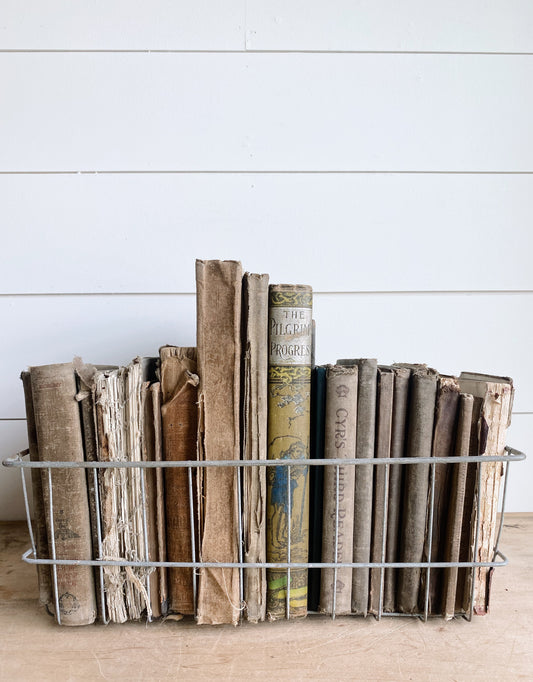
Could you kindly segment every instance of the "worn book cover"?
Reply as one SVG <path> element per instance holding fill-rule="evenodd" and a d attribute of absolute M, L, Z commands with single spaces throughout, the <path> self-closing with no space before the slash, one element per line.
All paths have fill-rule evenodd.
<path fill-rule="evenodd" d="M 377 376 L 377 412 L 375 458 L 389 458 L 391 454 L 392 422 L 394 386 L 394 371 L 389 367 L 379 366 Z M 371 554 L 371 563 L 377 563 L 386 561 L 386 528 L 389 475 L 389 469 L 385 466 L 374 466 L 374 486 L 373 519 Z M 383 608 L 384 592 L 384 568 L 371 568 L 370 573 L 369 606 L 369 614 L 380 615 Z"/>
<path fill-rule="evenodd" d="M 167 461 L 196 461 L 197 452 L 198 409 L 197 405 L 198 395 L 197 355 L 196 348 L 186 347 L 165 346 L 160 349 L 160 369 L 162 398 L 161 413 L 163 440 L 163 459 Z M 185 468 L 164 468 L 167 560 L 173 562 L 196 561 L 197 557 L 193 551 L 195 530 L 193 524 L 197 515 L 196 470 L 191 469 L 191 473 Z M 174 567 L 168 569 L 169 612 L 192 616 L 195 612 L 193 577 L 194 569 Z"/>
<path fill-rule="evenodd" d="M 39 455 L 41 461 L 82 463 L 84 459 L 83 440 L 79 407 L 76 400 L 77 388 L 73 363 L 30 367 L 31 388 Z M 92 545 L 89 506 L 85 470 L 81 468 L 54 469 L 42 469 L 42 482 L 44 506 L 48 538 L 49 559 L 92 560 Z M 60 620 L 62 625 L 83 625 L 93 623 L 96 617 L 96 601 L 92 566 L 58 565 L 56 569 L 52 568 L 52 579 L 55 571 L 57 578 L 57 590 L 54 594 L 54 600 L 58 603 Z"/>
<path fill-rule="evenodd" d="M 460 462 L 452 466 L 450 478 L 450 490 L 444 560 L 448 562 L 457 562 L 461 560 L 460 555 L 461 530 L 462 528 L 467 474 L 467 462 Z M 457 427 L 455 443 L 455 456 L 468 456 L 470 449 L 470 438 L 472 423 L 473 395 L 461 393 L 459 398 Z M 456 599 L 459 568 L 454 567 L 444 569 L 444 582 L 442 611 L 446 620 L 452 619 L 456 611 Z M 462 593 L 459 610 L 462 609 L 463 600 Z"/>
<path fill-rule="evenodd" d="M 268 459 L 309 459 L 310 431 L 310 401 L 312 334 L 312 288 L 304 285 L 271 285 L 269 296 Z M 267 477 L 267 561 L 273 563 L 308 562 L 309 481 L 309 467 L 303 465 L 269 466 Z M 302 617 L 307 615 L 307 568 L 272 568 L 267 570 L 267 616 L 272 620 L 287 617 Z"/>
<path fill-rule="evenodd" d="M 394 376 L 392 425 L 391 436 L 391 458 L 399 458 L 404 457 L 405 453 L 408 404 L 409 397 L 410 369 L 406 367 L 393 367 Z M 402 496 L 402 486 L 405 469 L 404 465 L 390 465 L 389 474 L 388 505 L 387 512 L 386 563 L 399 562 L 399 536 L 401 516 Z M 383 612 L 396 612 L 396 589 L 398 569 L 392 568 L 385 568 L 385 577 L 383 607 Z"/>
<path fill-rule="evenodd" d="M 268 275 L 246 273 L 243 279 L 243 387 L 242 410 L 243 442 L 243 460 L 267 460 L 268 356 Z M 250 467 L 243 470 L 243 521 L 244 561 L 248 563 L 264 563 L 266 559 L 266 467 Z M 253 622 L 264 621 L 266 614 L 266 568 L 247 568 L 243 573 L 245 611 L 246 617 Z"/>
<path fill-rule="evenodd" d="M 197 340 L 199 387 L 199 458 L 207 461 L 240 460 L 240 398 L 242 267 L 238 261 L 198 261 L 196 265 L 197 305 Z M 199 471 L 199 515 L 201 542 L 201 560 L 207 562 L 237 563 L 239 559 L 239 500 L 238 471 L 237 467 L 210 467 Z M 241 613 L 240 572 L 238 568 L 217 568 L 201 567 L 199 573 L 198 622 L 209 624 L 230 623 L 237 624 Z"/>
<path fill-rule="evenodd" d="M 373 459 L 375 452 L 376 399 L 377 393 L 377 359 L 344 359 L 336 361 L 340 365 L 358 365 L 358 382 L 357 433 L 356 458 L 361 459 Z M 355 481 L 354 514 L 354 536 L 353 563 L 370 563 L 372 519 L 374 466 L 368 466 L 357 466 Z M 355 567 L 352 576 L 352 610 L 354 614 L 366 616 L 368 611 L 369 579 L 369 569 L 364 567 Z"/>
<path fill-rule="evenodd" d="M 444 560 L 444 554 L 450 495 L 450 478 L 453 468 L 448 464 L 436 464 L 434 471 L 433 500 L 429 494 L 428 499 L 427 528 L 424 549 L 424 561 L 439 562 Z M 456 377 L 442 375 L 438 377 L 432 451 L 432 456 L 436 459 L 453 455 L 455 444 L 456 425 L 460 390 Z M 428 582 L 428 571 L 423 570 L 420 600 L 421 609 L 425 610 L 426 594 L 428 601 L 428 613 L 432 615 L 440 614 L 442 605 L 444 568 L 430 568 Z M 434 511 L 431 515 L 431 505 Z"/>
<path fill-rule="evenodd" d="M 402 563 L 417 563 L 422 562 L 425 537 L 429 479 L 429 464 L 418 464 L 406 465 L 400 550 L 400 559 Z M 437 372 L 424 366 L 412 366 L 411 379 L 406 456 L 414 458 L 431 458 L 437 379 Z M 400 569 L 398 577 L 397 606 L 399 611 L 405 613 L 417 613 L 419 608 L 419 594 L 421 569 L 414 567 Z"/>
<path fill-rule="evenodd" d="M 33 530 L 37 554 L 35 558 L 44 559 L 49 558 L 49 553 L 46 523 L 46 512 L 44 506 L 42 479 L 42 470 L 32 467 L 31 474 L 33 501 Z M 30 461 L 35 462 L 39 461 L 39 454 L 33 404 L 30 372 L 24 371 L 21 375 L 25 397 L 26 419 L 29 447 Z M 39 601 L 47 610 L 50 614 L 54 613 L 54 603 L 52 587 L 51 568 L 48 564 L 36 564 L 39 592 Z"/>
<path fill-rule="evenodd" d="M 355 465 L 338 466 L 325 466 L 324 481 L 322 563 L 351 563 L 353 554 L 353 516 L 355 473 Z M 356 447 L 358 372 L 358 366 L 350 366 L 328 365 L 326 373 L 325 459 L 354 459 Z M 351 613 L 352 567 L 340 567 L 338 568 L 322 568 L 322 574 L 320 598 L 320 612 L 329 614 L 346 615 Z"/>
<path fill-rule="evenodd" d="M 499 456 L 504 455 L 506 432 L 510 424 L 514 392 L 513 383 L 510 378 L 466 372 L 462 372 L 459 378 L 459 383 L 462 391 L 472 394 L 479 407 L 479 419 L 474 427 L 477 432 L 477 447 L 473 454 Z M 496 538 L 498 504 L 501 482 L 504 471 L 504 462 L 488 462 L 480 464 L 480 481 L 476 475 L 476 480 L 473 504 L 465 502 L 472 510 L 464 509 L 470 513 L 470 556 L 474 561 L 485 562 L 493 561 Z M 465 592 L 465 611 L 469 610 L 471 603 L 476 616 L 488 613 L 491 581 L 493 568 L 475 568 L 468 577 Z M 476 532 L 479 523 L 479 535 L 476 548 Z"/>

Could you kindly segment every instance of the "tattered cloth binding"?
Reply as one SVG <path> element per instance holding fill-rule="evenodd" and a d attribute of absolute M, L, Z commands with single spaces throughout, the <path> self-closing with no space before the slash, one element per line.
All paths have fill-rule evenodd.
<path fill-rule="evenodd" d="M 196 265 L 197 303 L 197 339 L 200 411 L 198 453 L 201 461 L 240 460 L 240 391 L 242 266 L 237 261 L 197 261 Z M 237 563 L 239 558 L 239 526 L 238 467 L 222 466 L 201 468 L 198 475 L 199 503 L 200 559 L 204 562 Z M 203 567 L 199 570 L 198 624 L 238 623 L 241 611 L 239 569 L 228 567 L 215 568 Z"/>
<path fill-rule="evenodd" d="M 269 296 L 268 459 L 309 459 L 310 437 L 310 406 L 312 343 L 312 288 L 304 285 L 271 285 Z M 268 563 L 307 562 L 309 539 L 309 467 L 295 464 L 289 468 L 285 466 L 269 466 L 267 481 L 267 559 Z M 307 615 L 307 568 L 269 568 L 267 572 L 267 617 L 271 620 L 287 617 L 303 617 Z"/>
<path fill-rule="evenodd" d="M 76 400 L 77 388 L 73 363 L 30 367 L 31 389 L 39 456 L 41 461 L 64 462 L 84 462 L 84 451 L 79 407 Z M 89 507 L 85 470 L 81 468 L 43 468 L 42 474 L 43 499 L 48 537 L 49 558 L 69 560 L 92 560 L 92 546 Z M 59 606 L 59 613 L 55 616 L 64 625 L 85 625 L 94 622 L 96 615 L 95 591 L 92 566 L 57 565 L 57 590 L 53 595 Z M 52 513 L 50 509 L 49 470 L 51 474 Z M 51 555 L 55 546 L 55 557 Z"/>

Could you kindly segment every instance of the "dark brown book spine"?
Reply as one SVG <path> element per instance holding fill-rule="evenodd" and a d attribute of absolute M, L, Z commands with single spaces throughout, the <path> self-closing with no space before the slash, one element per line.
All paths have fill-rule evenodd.
<path fill-rule="evenodd" d="M 240 389 L 242 266 L 237 261 L 196 261 L 197 302 L 197 333 L 200 421 L 199 456 L 207 461 L 240 460 Z M 237 467 L 206 467 L 201 480 L 202 490 L 200 514 L 201 561 L 236 563 L 239 558 L 239 492 Z M 198 623 L 238 623 L 241 606 L 239 568 L 205 568 L 200 568 L 198 602 Z"/>
<path fill-rule="evenodd" d="M 73 363 L 30 368 L 37 440 L 39 444 L 39 454 L 41 461 L 62 462 L 84 462 L 84 455 L 79 406 L 76 400 L 77 387 Z M 89 508 L 85 470 L 74 468 L 43 469 L 43 495 L 48 532 L 49 552 L 58 559 L 92 560 L 92 545 Z M 60 623 L 66 625 L 81 625 L 93 623 L 97 614 L 92 566 L 56 565 L 57 587 L 54 597 L 59 606 Z M 50 492 L 52 496 L 52 505 L 50 505 Z M 54 569 L 51 575 L 54 581 Z M 51 482 L 49 486 L 49 471 Z"/>
<path fill-rule="evenodd" d="M 429 478 L 429 464 L 417 464 L 409 465 L 405 475 L 405 487 L 400 556 L 402 563 L 418 563 L 422 561 L 424 548 Z M 412 371 L 411 381 L 407 449 L 407 456 L 414 458 L 431 457 L 437 378 L 436 372 L 423 367 L 415 367 Z M 417 613 L 420 583 L 421 569 L 416 567 L 401 568 L 398 578 L 398 610 L 405 613 Z"/>
<path fill-rule="evenodd" d="M 40 469 L 34 468 L 31 473 L 33 500 L 33 525 L 35 542 L 38 559 L 48 559 L 49 555 L 42 482 L 42 474 Z M 23 385 L 25 400 L 27 429 L 28 435 L 30 459 L 33 463 L 39 461 L 39 454 L 35 424 L 30 372 L 22 372 L 21 377 Z M 50 564 L 37 564 L 37 570 L 39 593 L 39 601 L 50 613 L 54 613 L 54 605 Z"/>
<path fill-rule="evenodd" d="M 197 377 L 196 348 L 184 348 L 168 346 L 160 348 L 162 402 L 161 413 L 163 437 L 163 458 L 167 461 L 195 461 L 196 455 L 198 418 L 197 397 L 198 375 Z M 187 468 L 166 468 L 164 473 L 166 522 L 166 546 L 167 560 L 173 562 L 194 561 L 198 559 L 193 554 L 193 537 L 194 529 L 191 524 L 191 502 L 196 515 L 196 474 L 191 470 L 192 487 L 189 487 L 189 473 Z M 193 568 L 169 568 L 168 573 L 169 611 L 186 615 L 195 614 L 193 580 Z"/>

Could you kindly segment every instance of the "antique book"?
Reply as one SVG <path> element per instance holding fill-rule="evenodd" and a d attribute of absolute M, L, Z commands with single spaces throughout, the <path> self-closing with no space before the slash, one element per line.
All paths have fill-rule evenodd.
<path fill-rule="evenodd" d="M 30 367 L 31 388 L 39 455 L 41 461 L 82 463 L 84 459 L 83 442 L 79 407 L 76 399 L 77 387 L 73 363 Z M 49 559 L 92 560 L 92 545 L 89 506 L 85 470 L 81 468 L 55 469 L 42 469 L 42 482 L 45 516 L 48 535 Z M 73 626 L 93 623 L 96 617 L 96 602 L 92 566 L 58 565 L 51 569 L 53 579 L 55 571 L 57 578 L 57 590 L 53 595 L 59 607 L 60 624 Z"/>
<path fill-rule="evenodd" d="M 379 366 L 377 373 L 377 405 L 375 458 L 390 458 L 391 454 L 392 423 L 394 386 L 394 370 L 389 367 Z M 374 469 L 373 525 L 371 551 L 371 563 L 377 563 L 386 561 L 386 547 L 388 488 L 390 467 L 376 465 Z M 370 568 L 369 613 L 376 615 L 380 615 L 383 609 L 384 597 L 384 568 Z"/>
<path fill-rule="evenodd" d="M 157 550 L 157 561 L 162 562 L 167 561 L 166 540 L 166 525 L 164 479 L 164 473 L 162 468 L 158 466 L 155 470 L 156 512 Z M 155 461 L 163 461 L 162 405 L 162 393 L 160 381 L 150 384 L 151 402 L 153 413 L 154 435 L 154 453 Z M 161 607 L 161 615 L 165 616 L 168 612 L 168 580 L 167 575 L 168 571 L 164 566 L 158 570 L 159 586 L 159 595 Z"/>
<path fill-rule="evenodd" d="M 311 383 L 311 414 L 310 455 L 311 459 L 324 459 L 325 423 L 326 379 L 326 366 L 317 366 L 312 368 Z M 323 504 L 324 466 L 311 466 L 309 471 L 310 483 L 309 545 L 309 563 L 320 563 L 322 559 Z M 318 611 L 320 595 L 321 568 L 310 568 L 308 572 L 308 611 Z"/>
<path fill-rule="evenodd" d="M 351 563 L 353 554 L 353 519 L 355 472 L 355 465 L 338 466 L 325 466 L 324 480 L 322 563 L 338 562 L 343 563 Z M 326 374 L 326 404 L 324 457 L 328 459 L 354 459 L 356 447 L 358 372 L 358 366 L 327 365 Z M 351 613 L 352 567 L 340 567 L 338 568 L 323 568 L 321 572 L 320 613 L 347 615 Z"/>
<path fill-rule="evenodd" d="M 446 537 L 444 562 L 460 562 L 460 545 L 466 487 L 467 469 L 467 462 L 452 464 L 450 493 Z M 460 457 L 469 455 L 470 437 L 472 423 L 473 395 L 461 393 L 459 398 L 457 428 L 455 443 L 455 455 Z M 456 610 L 457 583 L 459 570 L 456 566 L 444 569 L 444 582 L 442 610 L 445 619 L 449 620 L 454 617 Z M 462 608 L 463 599 L 461 594 L 460 608 Z"/>
<path fill-rule="evenodd" d="M 157 452 L 161 444 L 160 393 L 160 382 L 144 381 L 141 387 L 141 402 L 142 418 L 141 427 L 142 449 L 142 461 L 150 461 L 154 462 L 161 459 Z M 161 489 L 158 490 L 157 473 L 161 469 L 149 468 L 144 468 L 144 490 L 146 505 L 146 519 L 147 553 L 149 562 L 166 560 L 165 554 L 161 552 L 159 544 L 160 538 L 159 528 L 165 521 L 160 517 L 164 507 L 164 498 L 161 494 Z M 165 588 L 166 581 L 162 574 L 167 572 L 165 567 L 149 569 L 146 587 L 151 608 L 151 617 L 157 618 L 166 613 L 167 603 Z"/>
<path fill-rule="evenodd" d="M 403 513 L 400 548 L 400 559 L 402 563 L 417 563 L 422 562 L 425 537 L 428 494 L 428 486 L 429 464 L 417 463 L 412 465 L 406 465 L 404 488 Z M 406 456 L 414 458 L 427 458 L 431 456 L 437 380 L 436 371 L 423 366 L 411 366 L 411 379 Z M 416 567 L 410 567 L 399 570 L 397 594 L 397 608 L 402 613 L 417 613 L 419 606 L 418 598 L 420 585 L 421 569 Z"/>
<path fill-rule="evenodd" d="M 425 561 L 437 562 L 444 561 L 444 554 L 449 505 L 451 464 L 436 464 L 434 468 L 434 486 L 432 523 L 430 527 L 431 509 L 431 494 L 428 495 L 427 528 L 423 557 Z M 460 390 L 457 379 L 453 377 L 440 375 L 438 379 L 433 434 L 432 455 L 435 459 L 452 456 L 454 452 L 456 425 Z M 421 578 L 420 608 L 425 611 L 426 594 L 428 601 L 428 613 L 432 615 L 440 614 L 442 605 L 444 568 L 432 568 L 422 571 Z"/>
<path fill-rule="evenodd" d="M 268 356 L 268 275 L 247 273 L 243 277 L 243 395 L 242 400 L 243 460 L 267 460 Z M 243 525 L 244 561 L 248 563 L 264 563 L 266 559 L 266 467 L 250 467 L 243 470 Z M 243 572 L 245 613 L 248 620 L 254 622 L 264 621 L 266 616 L 266 568 L 247 568 Z"/>
<path fill-rule="evenodd" d="M 411 369 L 404 367 L 393 367 L 394 376 L 393 397 L 393 408 L 391 434 L 391 458 L 400 458 L 405 456 L 405 448 L 410 375 Z M 386 543 L 386 563 L 399 562 L 399 535 L 402 500 L 402 486 L 405 467 L 399 464 L 389 466 L 389 478 Z M 398 569 L 390 568 L 385 568 L 385 578 L 383 604 L 383 612 L 396 612 L 396 588 Z"/>
<path fill-rule="evenodd" d="M 196 260 L 197 307 L 197 339 L 199 390 L 199 459 L 209 461 L 240 460 L 240 387 L 242 267 L 238 261 L 206 261 Z M 201 542 L 200 557 L 203 562 L 237 563 L 239 559 L 239 503 L 238 468 L 229 466 L 200 469 L 198 478 L 199 496 L 199 517 Z M 218 568 L 202 567 L 199 572 L 198 622 L 210 624 L 229 623 L 238 624 L 241 609 L 240 572 L 237 567 Z"/>
<path fill-rule="evenodd" d="M 312 339 L 312 289 L 308 285 L 270 285 L 269 297 L 268 451 L 268 459 L 309 459 L 310 433 L 310 395 Z M 267 476 L 267 563 L 306 563 L 308 559 L 309 467 L 301 465 L 269 466 Z M 269 568 L 267 572 L 267 617 L 271 620 L 287 617 L 304 617 L 307 613 L 307 568 Z"/>
<path fill-rule="evenodd" d="M 462 391 L 472 394 L 480 406 L 478 423 L 475 427 L 477 431 L 477 450 L 470 454 L 493 456 L 504 455 L 506 431 L 510 424 L 514 391 L 511 378 L 465 372 L 461 372 L 459 383 Z M 504 462 L 487 462 L 480 464 L 480 484 L 476 478 L 475 494 L 471 514 L 470 556 L 472 560 L 480 562 L 493 562 L 496 537 L 498 505 L 501 481 L 504 471 Z M 493 568 L 479 567 L 474 568 L 466 585 L 465 610 L 468 611 L 471 603 L 476 616 L 488 613 L 491 581 Z M 476 538 L 478 525 L 479 535 L 476 548 Z"/>
<path fill-rule="evenodd" d="M 163 459 L 167 461 L 196 461 L 197 452 L 198 410 L 197 406 L 198 392 L 197 357 L 196 348 L 188 347 L 163 346 L 160 350 L 160 370 L 162 397 L 161 414 L 163 438 Z M 177 562 L 196 561 L 193 523 L 197 513 L 196 482 L 196 470 L 183 468 L 165 468 L 164 473 L 166 524 L 166 552 L 168 561 Z M 168 568 L 169 612 L 191 616 L 195 612 L 195 600 L 193 580 L 194 569 L 183 567 Z"/>
<path fill-rule="evenodd" d="M 112 370 L 97 371 L 94 377 L 97 435 L 97 452 L 99 461 L 116 462 L 142 462 L 142 439 L 143 419 L 142 386 L 154 372 L 155 359 L 135 358 L 128 366 Z M 102 554 L 104 559 L 134 561 L 147 561 L 149 557 L 147 530 L 145 519 L 148 502 L 146 491 L 144 470 L 139 467 L 113 467 L 101 469 L 99 479 L 102 525 Z M 145 611 L 150 620 L 152 612 L 148 580 L 149 568 L 113 565 L 104 567 L 104 582 L 106 598 L 107 617 L 112 622 L 122 622 L 139 619 Z"/>
<path fill-rule="evenodd" d="M 33 529 L 37 558 L 42 559 L 49 559 L 48 541 L 46 523 L 46 515 L 43 496 L 42 475 L 43 470 L 32 468 L 31 475 L 33 502 Z M 30 372 L 24 371 L 21 375 L 24 390 L 30 461 L 35 462 L 39 461 L 39 454 L 33 404 Z M 54 612 L 54 603 L 52 585 L 51 566 L 46 564 L 36 564 L 39 592 L 39 601 L 52 616 Z"/>
<path fill-rule="evenodd" d="M 347 365 L 355 364 L 359 367 L 358 380 L 357 435 L 356 455 L 357 459 L 370 459 L 374 458 L 377 381 L 377 361 L 373 359 L 359 359 L 355 360 L 341 359 L 336 364 Z M 355 478 L 354 517 L 354 536 L 353 563 L 370 563 L 374 467 L 358 465 Z M 364 567 L 355 567 L 352 576 L 352 610 L 354 614 L 366 616 L 368 611 L 369 579 L 369 569 Z"/>

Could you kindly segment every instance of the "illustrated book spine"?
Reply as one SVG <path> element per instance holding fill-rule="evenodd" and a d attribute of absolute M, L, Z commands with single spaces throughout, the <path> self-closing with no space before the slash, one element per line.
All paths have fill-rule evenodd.
<path fill-rule="evenodd" d="M 198 410 L 197 406 L 198 392 L 197 358 L 196 347 L 185 347 L 165 346 L 160 349 L 160 369 L 162 396 L 161 414 L 163 437 L 163 460 L 168 461 L 196 461 L 197 446 Z M 166 468 L 164 472 L 165 493 L 166 539 L 167 560 L 172 562 L 197 561 L 193 553 L 194 521 L 197 512 L 196 485 L 196 473 L 192 468 L 190 475 L 187 468 Z M 169 611 L 176 614 L 191 615 L 195 613 L 195 602 L 193 574 L 194 569 L 176 567 L 168 569 Z"/>
<path fill-rule="evenodd" d="M 460 562 L 460 546 L 463 518 L 468 464 L 465 461 L 452 465 L 450 495 L 445 547 L 446 551 L 444 561 L 449 562 Z M 469 454 L 471 428 L 472 424 L 473 396 L 469 394 L 461 393 L 459 399 L 457 429 L 455 444 L 455 455 L 461 457 Z M 459 570 L 456 566 L 444 569 L 444 582 L 442 612 L 446 620 L 452 619 L 456 611 L 456 602 L 458 575 Z M 462 608 L 462 596 L 461 598 L 460 608 Z"/>
<path fill-rule="evenodd" d="M 242 266 L 238 261 L 198 261 L 196 265 L 197 305 L 197 337 L 199 388 L 199 458 L 207 461 L 240 459 L 240 393 Z M 201 561 L 235 563 L 239 560 L 239 500 L 238 469 L 233 467 L 211 467 L 199 474 L 199 511 L 201 542 Z M 240 572 L 238 568 L 216 568 L 202 567 L 199 574 L 198 623 L 230 623 L 237 624 L 240 616 L 241 599 Z"/>
<path fill-rule="evenodd" d="M 322 562 L 327 563 L 351 563 L 353 554 L 353 516 L 355 473 L 355 465 L 340 466 L 325 466 L 324 480 Z M 357 415 L 358 366 L 350 366 L 328 365 L 326 372 L 326 394 L 325 445 L 324 458 L 329 459 L 355 459 Z M 346 615 L 351 614 L 352 570 L 349 566 L 337 568 L 323 568 L 321 572 L 320 613 Z"/>
<path fill-rule="evenodd" d="M 48 541 L 46 523 L 46 512 L 44 506 L 42 478 L 42 470 L 34 467 L 31 471 L 31 476 L 33 499 L 33 525 L 35 542 L 37 554 L 37 558 L 46 560 L 49 556 Z M 30 372 L 24 371 L 21 375 L 25 399 L 26 416 L 30 461 L 39 462 L 39 454 L 33 404 Z M 50 565 L 44 564 L 37 564 L 37 572 L 39 592 L 39 601 L 51 615 L 54 611 L 54 603 L 52 586 L 51 569 Z"/>
<path fill-rule="evenodd" d="M 389 458 L 391 454 L 392 420 L 394 387 L 394 372 L 391 368 L 379 366 L 377 372 L 377 405 L 375 458 Z M 384 465 L 374 467 L 374 482 L 373 523 L 371 553 L 371 563 L 378 563 L 386 560 L 386 546 L 388 489 L 389 479 L 388 468 Z M 370 568 L 369 613 L 379 615 L 383 609 L 384 595 L 384 568 Z"/>
<path fill-rule="evenodd" d="M 243 441 L 243 460 L 267 460 L 268 346 L 268 275 L 246 273 L 243 279 L 243 388 L 242 411 Z M 243 470 L 243 521 L 244 561 L 248 563 L 264 563 L 266 559 L 266 469 L 262 467 L 250 467 Z M 243 572 L 245 612 L 248 619 L 253 622 L 264 621 L 266 616 L 266 568 L 247 568 Z"/>
<path fill-rule="evenodd" d="M 31 388 L 40 461 L 63 462 L 84 462 L 84 455 L 79 405 L 76 400 L 77 388 L 73 363 L 30 367 Z M 70 560 L 74 559 L 92 560 L 92 543 L 89 506 L 85 470 L 74 468 L 42 469 L 42 485 L 50 558 Z M 83 625 L 93 623 L 96 617 L 96 601 L 92 566 L 58 565 L 51 569 L 53 582 L 58 587 L 54 591 L 54 599 L 58 603 L 60 622 L 64 625 Z M 52 496 L 52 511 L 50 507 L 50 492 Z M 51 486 L 48 485 L 50 471 Z"/>
<path fill-rule="evenodd" d="M 312 288 L 305 285 L 270 285 L 269 294 L 269 364 L 268 387 L 268 459 L 309 459 L 310 433 L 310 402 L 312 335 Z M 269 466 L 267 476 L 267 561 L 273 563 L 308 562 L 309 482 L 309 467 L 303 465 Z M 269 568 L 267 572 L 267 615 L 270 621 L 286 617 L 303 617 L 307 615 L 307 568 Z"/>
<path fill-rule="evenodd" d="M 418 464 L 409 466 L 405 474 L 402 530 L 401 535 L 400 558 L 402 563 L 418 563 L 422 561 L 425 538 L 429 475 L 429 464 Z M 406 456 L 416 458 L 431 457 L 437 379 L 437 373 L 433 370 L 423 367 L 413 367 L 411 376 L 409 415 Z M 401 569 L 398 576 L 397 603 L 399 612 L 408 613 L 417 613 L 420 582 L 420 568 L 410 567 Z"/>

